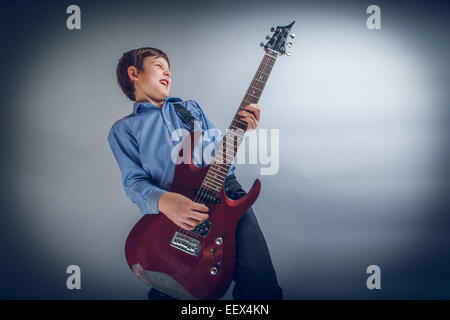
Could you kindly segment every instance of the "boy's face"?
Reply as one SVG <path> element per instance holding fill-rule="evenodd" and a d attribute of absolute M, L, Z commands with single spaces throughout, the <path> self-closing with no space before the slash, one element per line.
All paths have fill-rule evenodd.
<path fill-rule="evenodd" d="M 171 75 L 167 61 L 162 57 L 145 57 L 143 63 L 143 72 L 139 72 L 139 76 L 135 79 L 135 91 L 136 101 L 141 100 L 150 101 L 150 102 L 160 106 L 162 102 L 166 99 L 169 94 L 171 82 Z"/>

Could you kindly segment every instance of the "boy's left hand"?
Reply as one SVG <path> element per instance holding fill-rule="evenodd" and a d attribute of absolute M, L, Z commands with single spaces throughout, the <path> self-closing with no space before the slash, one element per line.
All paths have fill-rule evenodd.
<path fill-rule="evenodd" d="M 258 125 L 260 117 L 260 112 L 261 110 L 259 104 L 249 104 L 244 107 L 245 110 L 242 110 L 237 113 L 242 116 L 241 120 L 246 121 L 248 125 L 246 131 L 248 131 L 256 128 Z"/>

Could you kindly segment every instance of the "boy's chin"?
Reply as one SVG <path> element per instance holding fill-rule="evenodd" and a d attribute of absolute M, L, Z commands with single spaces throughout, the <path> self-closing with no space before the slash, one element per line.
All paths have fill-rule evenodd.
<path fill-rule="evenodd" d="M 164 90 L 163 88 L 163 90 L 159 90 L 158 94 L 162 99 L 166 99 L 169 95 L 169 89 Z"/>

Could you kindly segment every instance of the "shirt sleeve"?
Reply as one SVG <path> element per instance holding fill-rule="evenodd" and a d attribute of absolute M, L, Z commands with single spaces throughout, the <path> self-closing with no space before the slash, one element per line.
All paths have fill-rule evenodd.
<path fill-rule="evenodd" d="M 138 207 L 142 214 L 159 214 L 158 201 L 160 197 L 166 190 L 160 188 L 153 184 L 147 172 L 143 169 L 140 161 L 138 144 L 134 136 L 123 127 L 117 123 L 112 126 L 108 136 L 108 141 L 119 166 L 121 173 L 123 186 L 126 194 Z"/>
<path fill-rule="evenodd" d="M 206 115 L 200 106 L 196 101 L 192 100 L 190 100 L 192 103 L 194 108 L 196 108 L 199 112 L 202 118 L 202 130 L 206 131 L 211 134 L 210 137 L 215 145 L 215 150 L 218 150 L 220 147 L 224 137 L 225 136 Z M 228 176 L 232 174 L 235 174 L 235 170 L 236 168 L 234 163 L 232 163 L 228 172 L 227 175 Z"/>

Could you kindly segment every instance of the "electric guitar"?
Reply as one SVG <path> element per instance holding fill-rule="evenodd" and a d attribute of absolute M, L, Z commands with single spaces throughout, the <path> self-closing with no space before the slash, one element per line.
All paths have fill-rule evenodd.
<path fill-rule="evenodd" d="M 287 41 L 293 22 L 286 26 L 272 28 L 273 35 L 266 37 L 267 43 L 261 43 L 265 53 L 260 64 L 211 164 L 202 168 L 196 167 L 192 161 L 192 152 L 183 154 L 185 150 L 193 150 L 200 133 L 196 130 L 184 138 L 177 159 L 184 158 L 175 165 L 174 177 L 169 191 L 182 194 L 196 202 L 204 203 L 209 209 L 209 218 L 190 231 L 179 227 L 163 214 L 146 214 L 138 221 L 129 234 L 125 246 L 125 253 L 127 262 L 132 271 L 147 284 L 164 293 L 179 299 L 219 299 L 226 293 L 232 280 L 235 266 L 235 232 L 238 222 L 246 211 L 256 200 L 260 192 L 261 184 L 259 179 L 255 180 L 249 192 L 242 199 L 232 200 L 226 196 L 223 188 L 226 176 L 247 128 L 247 124 L 238 113 L 248 104 L 258 102 L 278 55 L 288 54 L 285 47 L 293 44 Z M 291 39 L 296 35 L 291 34 Z"/>

